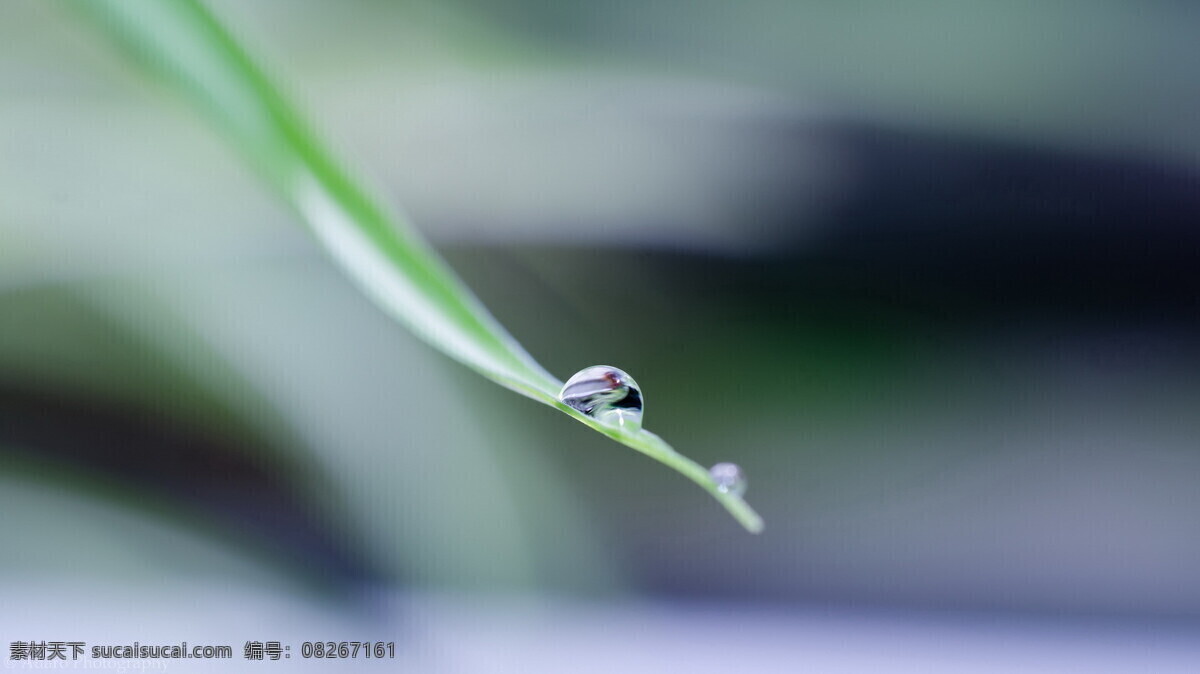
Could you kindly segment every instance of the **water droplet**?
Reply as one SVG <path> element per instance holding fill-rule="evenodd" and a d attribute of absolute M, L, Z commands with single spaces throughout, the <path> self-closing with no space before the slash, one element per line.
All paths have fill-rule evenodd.
<path fill-rule="evenodd" d="M 723 493 L 731 493 L 737 496 L 743 496 L 747 487 L 747 482 L 744 474 L 738 465 L 731 463 L 718 463 L 711 467 L 709 473 L 717 485 L 718 490 Z"/>
<path fill-rule="evenodd" d="M 560 400 L 565 404 L 603 423 L 634 431 L 640 430 L 643 412 L 643 401 L 640 389 L 632 377 L 620 369 L 609 366 L 592 366 L 579 371 L 566 382 L 560 394 Z"/>

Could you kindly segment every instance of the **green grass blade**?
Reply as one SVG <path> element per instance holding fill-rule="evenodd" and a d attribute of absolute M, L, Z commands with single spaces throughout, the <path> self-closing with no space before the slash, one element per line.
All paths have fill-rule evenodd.
<path fill-rule="evenodd" d="M 760 532 L 763 520 L 738 496 L 721 492 L 703 467 L 673 450 L 667 443 L 648 431 L 631 432 L 606 426 L 557 401 L 562 383 L 540 366 L 490 314 L 408 222 L 371 195 L 338 164 L 274 84 L 233 37 L 205 7 L 193 0 L 78 0 L 74 3 L 135 51 L 145 63 L 158 70 L 222 127 L 244 154 L 285 196 L 333 258 L 383 310 L 435 347 L 501 385 L 556 408 L 600 432 L 675 469 L 706 489 L 749 531 Z"/>

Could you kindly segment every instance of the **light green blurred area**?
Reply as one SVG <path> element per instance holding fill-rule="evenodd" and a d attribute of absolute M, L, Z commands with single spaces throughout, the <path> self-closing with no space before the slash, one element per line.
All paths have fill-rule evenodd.
<path fill-rule="evenodd" d="M 533 584 L 538 563 L 577 568 L 583 586 L 605 587 L 612 579 L 574 523 L 574 506 L 557 479 L 522 485 L 519 474 L 548 474 L 528 456 L 520 424 L 491 431 L 476 423 L 461 423 L 459 417 L 469 404 L 448 372 L 454 368 L 385 319 L 337 275 L 289 214 L 187 109 L 147 82 L 77 16 L 33 2 L 5 6 L 5 73 L 18 95 L 4 98 L 5 149 L 0 179 L 9 195 L 2 215 L 4 324 L 0 359 L 6 379 L 167 411 L 168 418 L 207 421 L 219 428 L 240 427 L 314 464 L 338 489 L 337 495 L 311 494 L 313 505 L 362 524 L 360 545 L 389 575 L 402 572 L 423 582 L 480 587 L 521 587 Z M 531 553 L 535 526 L 518 515 L 541 496 L 552 499 L 537 521 L 555 528 L 563 545 Z M 63 552 L 50 545 L 33 554 L 55 559 Z M 129 543 L 125 535 L 110 541 L 115 556 Z M 107 567 L 98 564 L 88 572 L 103 576 Z"/>
<path fill-rule="evenodd" d="M 756 306 L 753 297 L 698 300 L 640 254 L 660 250 L 749 257 L 799 235 L 744 216 L 783 194 L 800 213 L 839 197 L 858 172 L 810 126 L 837 116 L 1087 152 L 1116 151 L 1196 162 L 1198 10 L 1185 3 L 654 3 L 212 2 L 212 8 L 262 55 L 369 183 L 408 212 L 522 343 L 558 376 L 603 361 L 628 369 L 646 389 L 647 425 L 702 461 L 741 461 L 769 525 L 764 539 L 750 539 L 676 475 L 473 376 L 402 331 L 341 277 L 288 211 L 194 113 L 61 6 L 20 0 L 0 4 L 0 379 L 110 401 L 244 438 L 288 456 L 328 481 L 330 491 L 305 495 L 316 517 L 353 525 L 346 535 L 390 579 L 409 587 L 617 594 L 679 583 L 721 592 L 907 601 L 1187 613 L 1200 603 L 1200 585 L 1179 586 L 1200 559 L 1192 524 L 1197 509 L 1196 386 L 1156 356 L 1138 374 L 1101 372 L 1054 349 L 966 329 L 956 332 L 869 304 L 832 318 L 801 308 Z M 58 572 L 96 580 L 201 575 L 237 583 L 281 583 L 286 565 L 194 526 L 166 505 L 112 497 L 127 484 L 77 490 L 71 478 L 28 480 L 13 465 L 2 471 L 0 535 L 13 542 L 0 555 L 6 582 Z M 754 129 L 760 124 L 794 125 L 801 139 L 784 150 Z"/>

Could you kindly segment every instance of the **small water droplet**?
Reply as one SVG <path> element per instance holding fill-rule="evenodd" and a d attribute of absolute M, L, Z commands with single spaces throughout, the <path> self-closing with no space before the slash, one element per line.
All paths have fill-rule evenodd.
<path fill-rule="evenodd" d="M 643 412 L 643 401 L 640 389 L 632 377 L 620 369 L 604 365 L 585 368 L 574 375 L 566 382 L 560 394 L 560 400 L 565 404 L 603 423 L 634 431 L 640 430 Z"/>
<path fill-rule="evenodd" d="M 718 490 L 724 493 L 731 493 L 737 496 L 743 496 L 747 487 L 747 481 L 744 474 L 738 465 L 731 463 L 718 463 L 711 467 L 709 473 L 717 485 Z"/>

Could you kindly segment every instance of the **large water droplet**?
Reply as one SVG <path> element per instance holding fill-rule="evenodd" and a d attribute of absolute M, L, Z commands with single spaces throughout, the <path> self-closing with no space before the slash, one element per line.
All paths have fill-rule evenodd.
<path fill-rule="evenodd" d="M 719 491 L 723 493 L 731 493 L 738 496 L 744 495 L 747 487 L 747 482 L 744 474 L 738 465 L 731 463 L 717 463 L 709 471 L 710 475 L 716 483 Z"/>
<path fill-rule="evenodd" d="M 643 401 L 640 389 L 635 381 L 625 372 L 617 368 L 602 365 L 585 368 L 574 375 L 566 382 L 560 394 L 560 400 L 567 405 L 603 423 L 634 431 L 641 429 Z"/>

